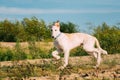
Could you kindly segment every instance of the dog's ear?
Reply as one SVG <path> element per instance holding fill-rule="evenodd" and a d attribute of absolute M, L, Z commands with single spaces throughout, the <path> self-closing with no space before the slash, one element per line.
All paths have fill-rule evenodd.
<path fill-rule="evenodd" d="M 54 25 L 58 27 L 60 27 L 60 22 L 58 21 L 60 20 L 56 21 Z"/>

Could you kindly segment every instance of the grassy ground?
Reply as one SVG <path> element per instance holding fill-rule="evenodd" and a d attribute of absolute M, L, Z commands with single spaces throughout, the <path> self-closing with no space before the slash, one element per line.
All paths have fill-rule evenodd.
<path fill-rule="evenodd" d="M 102 56 L 103 60 L 99 68 L 95 69 L 93 67 L 95 64 L 96 63 L 94 58 L 90 56 L 78 56 L 81 55 L 81 54 L 84 55 L 86 54 L 80 49 L 75 49 L 71 51 L 71 56 L 77 55 L 76 56 L 78 57 L 70 57 L 69 60 L 69 65 L 63 70 L 59 70 L 58 68 L 62 65 L 63 61 L 63 57 L 62 59 L 57 61 L 51 58 L 51 52 L 53 47 L 53 43 L 51 42 L 28 42 L 16 43 L 0 42 L 0 46 L 1 54 L 0 59 L 1 57 L 0 68 L 0 80 L 40 80 L 120 80 L 120 54 L 108 55 L 104 55 Z M 50 59 L 46 59 L 47 56 Z M 8 60 L 14 60 L 12 61 L 7 61 Z M 49 56 L 48 54 L 49 52 Z M 27 54 L 27 58 L 26 56 Z M 4 60 L 3 58 L 4 56 Z M 6 61 L 4 61 L 5 59 Z"/>
<path fill-rule="evenodd" d="M 52 47 L 53 49 L 53 42 L 35 42 L 35 46 L 41 49 L 42 50 L 49 52 L 47 51 L 50 50 Z M 0 42 L 0 47 L 6 48 L 13 49 L 16 47 L 16 43 L 14 42 Z M 29 43 L 30 42 L 22 42 L 18 44 L 23 48 L 21 49 L 26 49 L 26 53 L 28 51 Z"/>
<path fill-rule="evenodd" d="M 102 56 L 103 60 L 102 63 L 99 68 L 95 69 L 93 67 L 95 64 L 95 60 L 91 56 L 87 56 L 71 57 L 69 59 L 69 64 L 64 70 L 60 70 L 58 69 L 62 63 L 63 61 L 63 59 L 57 61 L 53 59 L 41 59 L 29 60 L 11 61 L 6 61 L 0 62 L 0 80 L 22 80 L 24 77 L 24 80 L 120 80 L 120 54 L 117 54 L 113 55 L 106 55 Z"/>

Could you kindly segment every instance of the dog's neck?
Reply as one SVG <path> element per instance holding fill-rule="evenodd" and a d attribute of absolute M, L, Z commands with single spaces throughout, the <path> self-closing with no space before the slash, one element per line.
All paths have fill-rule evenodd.
<path fill-rule="evenodd" d="M 54 39 L 56 40 L 59 36 L 60 38 L 61 33 L 61 31 Z"/>

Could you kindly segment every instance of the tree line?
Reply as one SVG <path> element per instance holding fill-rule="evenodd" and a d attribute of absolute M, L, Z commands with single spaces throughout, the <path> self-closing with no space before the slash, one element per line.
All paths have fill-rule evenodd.
<path fill-rule="evenodd" d="M 6 19 L 7 20 L 0 21 L 0 41 L 7 42 L 15 42 L 20 41 L 18 42 L 33 41 L 31 40 L 38 41 L 49 41 L 53 40 L 51 38 L 51 33 L 49 27 L 53 25 L 52 24 L 48 25 L 47 26 L 44 20 L 39 20 L 38 18 L 34 17 L 30 18 L 25 18 L 21 21 L 15 21 L 13 22 Z M 102 47 L 103 48 L 110 52 L 111 53 L 120 53 L 120 29 L 119 25 L 116 25 L 110 26 L 105 23 L 101 23 L 103 24 L 97 26 L 93 28 L 93 32 L 92 35 L 96 36 L 100 43 Z M 75 32 L 79 32 L 80 31 L 78 26 L 75 24 L 71 22 L 67 22 L 67 23 L 62 22 L 60 23 L 61 27 L 61 31 L 64 32 L 71 33 Z"/>
<path fill-rule="evenodd" d="M 50 38 L 50 33 L 49 35 L 50 31 L 43 20 L 39 20 L 35 17 L 31 17 L 33 18 L 28 19 L 30 18 L 25 18 L 21 21 L 18 21 L 12 22 L 8 20 L 1 21 L 0 24 L 0 41 L 15 42 L 19 40 L 20 42 L 24 41 L 28 41 L 33 39 L 38 41 L 44 39 Z"/>
<path fill-rule="evenodd" d="M 37 41 L 46 40 L 52 39 L 51 38 L 50 26 L 52 26 L 52 24 L 50 25 L 46 25 L 45 21 L 44 20 L 40 20 L 35 17 L 31 17 L 33 18 L 25 18 L 21 21 L 15 21 L 13 22 L 6 19 L 7 20 L 1 21 L 0 22 L 0 41 L 9 42 L 15 42 L 19 40 L 20 42 L 33 40 Z M 64 32 L 76 32 L 78 31 L 75 24 L 74 24 L 70 22 L 67 23 L 61 22 L 61 31 Z"/>

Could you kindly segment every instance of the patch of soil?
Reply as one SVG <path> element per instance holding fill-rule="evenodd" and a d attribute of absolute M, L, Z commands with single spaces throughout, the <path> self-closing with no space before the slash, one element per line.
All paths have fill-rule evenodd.
<path fill-rule="evenodd" d="M 103 60 L 99 68 L 94 69 L 93 67 L 95 64 L 95 60 L 90 56 L 71 57 L 69 59 L 69 64 L 65 69 L 61 70 L 56 70 L 56 73 L 53 73 L 52 71 L 46 75 L 30 77 L 22 79 L 19 80 L 120 80 L 120 54 L 116 54 L 114 55 L 106 55 L 102 56 Z M 24 63 L 28 63 L 37 65 L 38 63 L 38 65 L 43 64 L 43 65 L 46 64 L 50 64 L 52 62 L 54 65 L 55 66 L 59 67 L 61 65 L 60 61 L 58 61 L 51 59 L 37 59 L 33 60 L 27 60 L 17 61 L 17 64 L 22 65 Z M 6 61 L 4 62 L 0 62 L 0 67 L 11 66 L 15 65 L 13 63 L 15 62 L 11 61 Z M 18 79 L 3 78 L 3 80 L 16 80 Z M 63 59 L 60 60 L 63 62 Z"/>

